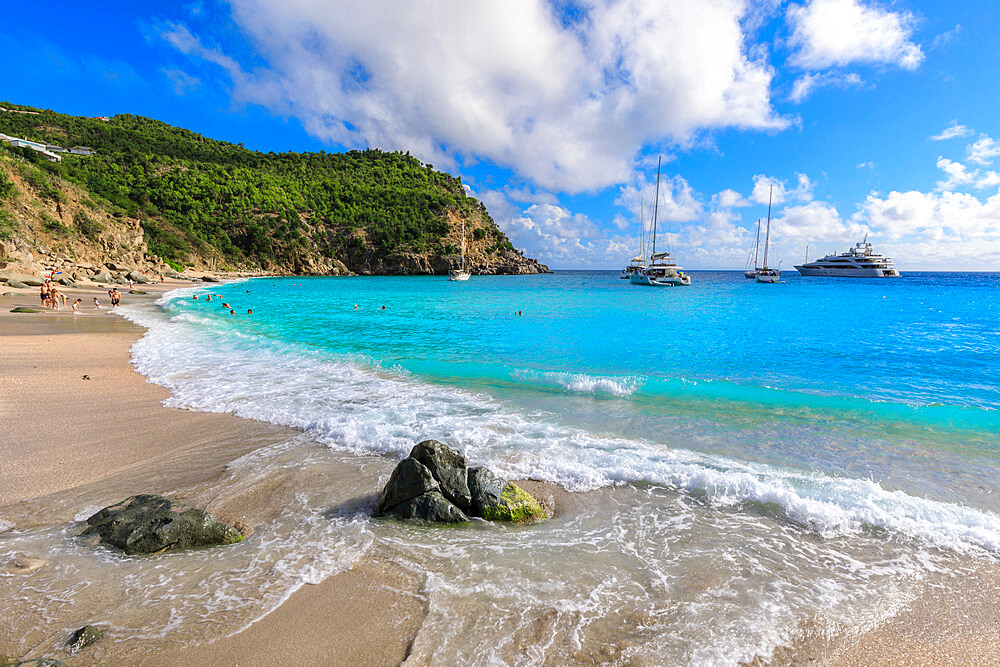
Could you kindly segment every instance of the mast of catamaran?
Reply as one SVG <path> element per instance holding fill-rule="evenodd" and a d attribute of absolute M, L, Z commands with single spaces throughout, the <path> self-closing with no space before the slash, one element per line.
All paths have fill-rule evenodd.
<path fill-rule="evenodd" d="M 658 205 L 658 195 L 660 175 L 661 156 L 658 159 L 658 165 L 654 207 L 654 214 L 653 237 L 651 260 L 655 257 L 656 252 L 655 248 L 657 227 Z"/>
<path fill-rule="evenodd" d="M 767 221 L 767 227 L 765 245 L 764 263 L 763 268 L 766 269 L 768 268 L 768 258 L 769 236 L 770 225 L 771 209 L 771 197 L 773 190 L 773 184 L 769 191 L 769 203 Z"/>
<path fill-rule="evenodd" d="M 465 270 L 465 254 L 466 248 L 465 219 L 463 216 L 462 223 L 462 234 L 461 257 L 461 270 L 464 274 Z"/>
<path fill-rule="evenodd" d="M 643 205 L 645 204 L 641 198 L 640 203 L 640 248 L 639 257 L 644 259 L 645 253 L 645 235 L 644 212 Z"/>
<path fill-rule="evenodd" d="M 761 226 L 761 219 L 758 219 L 757 228 L 754 257 L 754 265 L 755 271 L 758 267 L 759 249 L 759 234 Z"/>

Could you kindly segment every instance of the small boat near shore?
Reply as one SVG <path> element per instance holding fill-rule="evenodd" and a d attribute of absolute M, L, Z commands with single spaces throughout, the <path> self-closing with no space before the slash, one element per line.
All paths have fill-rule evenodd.
<path fill-rule="evenodd" d="M 866 234 L 863 240 L 846 252 L 839 254 L 830 254 L 816 261 L 794 266 L 802 276 L 843 277 L 899 277 L 900 273 L 894 265 L 892 259 L 874 252 Z"/>
<path fill-rule="evenodd" d="M 756 276 L 758 268 L 759 242 L 759 236 L 761 224 L 761 220 L 758 218 L 755 247 L 752 253 L 748 253 L 746 268 L 744 272 L 744 278 L 753 280 Z M 753 257 L 753 268 L 750 268 L 750 258 Z"/>

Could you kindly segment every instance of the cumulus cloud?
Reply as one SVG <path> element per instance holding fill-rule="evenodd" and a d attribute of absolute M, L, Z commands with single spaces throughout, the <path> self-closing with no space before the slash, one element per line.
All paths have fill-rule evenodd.
<path fill-rule="evenodd" d="M 757 175 L 753 177 L 754 184 L 749 200 L 759 204 L 767 204 L 770 200 L 773 205 L 781 204 L 787 201 L 810 201 L 813 197 L 812 192 L 814 184 L 806 174 L 796 174 L 796 182 L 795 187 L 791 187 L 784 181 L 764 175 Z"/>
<path fill-rule="evenodd" d="M 891 64 L 910 70 L 916 69 L 925 58 L 921 48 L 911 40 L 916 17 L 907 12 L 892 12 L 854 0 L 812 0 L 806 3 L 789 5 L 787 18 L 792 30 L 790 44 L 794 49 L 792 63 L 804 69 L 819 70 L 859 63 Z"/>
<path fill-rule="evenodd" d="M 965 126 L 957 123 L 957 120 L 953 120 L 940 134 L 931 136 L 930 139 L 936 141 L 941 141 L 959 137 L 971 136 L 974 132 Z"/>
<path fill-rule="evenodd" d="M 234 97 L 300 119 L 309 133 L 333 143 L 409 150 L 424 160 L 447 167 L 470 157 L 506 166 L 542 187 L 576 193 L 628 181 L 639 149 L 651 142 L 683 146 L 711 128 L 782 129 L 789 124 L 773 110 L 770 99 L 771 67 L 750 55 L 741 23 L 749 5 L 738 0 L 706 0 L 696 3 L 651 3 L 640 0 L 597 0 L 587 4 L 581 18 L 566 26 L 552 6 L 540 0 L 511 3 L 317 3 L 304 0 L 234 0 L 233 19 L 259 50 L 252 65 L 239 66 L 231 57 L 205 45 L 183 25 L 173 24 L 162 32 L 169 43 L 185 53 L 217 63 L 234 78 Z"/>
<path fill-rule="evenodd" d="M 986 135 L 981 135 L 977 141 L 967 147 L 967 154 L 968 160 L 977 164 L 984 165 L 992 164 L 993 158 L 1000 154 L 1000 145 L 992 138 Z"/>
<path fill-rule="evenodd" d="M 170 68 L 163 68 L 163 72 L 174 85 L 175 94 L 182 96 L 185 95 L 188 90 L 192 90 L 200 86 L 201 82 L 199 78 L 189 75 L 181 70 Z"/>

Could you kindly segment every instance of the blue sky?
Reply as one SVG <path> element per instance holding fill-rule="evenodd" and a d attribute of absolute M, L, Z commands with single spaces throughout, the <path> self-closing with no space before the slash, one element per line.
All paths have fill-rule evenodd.
<path fill-rule="evenodd" d="M 663 156 L 660 202 L 661 239 L 687 268 L 742 268 L 772 183 L 774 254 L 789 268 L 805 256 L 845 249 L 866 234 L 903 269 L 1000 270 L 1000 133 L 997 123 L 1000 65 L 992 28 L 1000 23 L 1000 5 L 982 0 L 960 2 L 837 0 L 741 0 L 542 2 L 339 3 L 298 0 L 236 0 L 230 3 L 19 3 L 5 8 L 0 44 L 5 59 L 2 99 L 82 115 L 140 114 L 263 151 L 339 150 L 367 146 L 407 151 L 462 178 L 519 248 L 556 268 L 618 268 L 636 252 L 640 205 L 649 214 L 658 156 Z"/>

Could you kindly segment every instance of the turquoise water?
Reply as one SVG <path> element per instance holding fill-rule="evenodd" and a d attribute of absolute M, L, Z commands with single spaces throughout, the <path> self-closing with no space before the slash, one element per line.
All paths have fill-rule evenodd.
<path fill-rule="evenodd" d="M 643 289 L 606 272 L 563 272 L 548 276 L 476 277 L 467 283 L 452 283 L 441 277 L 262 279 L 218 289 L 223 302 L 176 298 L 166 312 L 196 315 L 223 329 L 255 337 L 251 345 L 280 346 L 282 353 L 319 355 L 419 380 L 424 386 L 487 394 L 517 413 L 603 436 L 619 437 L 791 469 L 874 480 L 889 488 L 995 511 L 1000 438 L 1000 274 L 909 274 L 898 280 L 804 278 L 788 273 L 784 285 L 758 285 L 733 272 L 699 272 L 691 289 Z M 221 302 L 229 303 L 241 316 L 231 317 Z"/>

